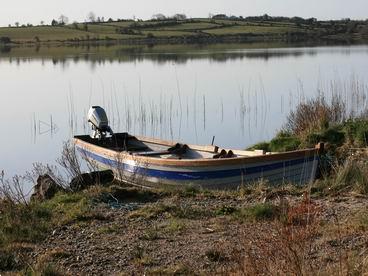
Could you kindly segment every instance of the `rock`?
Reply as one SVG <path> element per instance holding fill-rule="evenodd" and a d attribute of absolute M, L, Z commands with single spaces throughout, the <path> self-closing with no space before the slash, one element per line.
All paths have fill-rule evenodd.
<path fill-rule="evenodd" d="M 71 190 L 75 191 L 79 191 L 85 189 L 89 187 L 97 184 L 102 185 L 112 182 L 114 179 L 114 175 L 112 171 L 110 170 L 106 170 L 102 171 L 98 171 L 89 173 L 84 173 L 72 179 L 70 186 Z"/>
<path fill-rule="evenodd" d="M 56 193 L 60 191 L 64 191 L 64 188 L 57 184 L 49 175 L 45 174 L 46 175 L 40 175 L 37 180 L 37 184 L 33 187 L 34 191 L 32 195 L 31 196 L 31 200 L 39 200 L 43 201 L 44 200 L 51 199 Z"/>

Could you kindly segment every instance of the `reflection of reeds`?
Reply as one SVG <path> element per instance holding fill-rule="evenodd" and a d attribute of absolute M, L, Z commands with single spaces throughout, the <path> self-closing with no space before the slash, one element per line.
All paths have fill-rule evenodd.
<path fill-rule="evenodd" d="M 74 103 L 74 99 L 71 85 L 69 85 L 69 93 L 67 96 L 67 104 L 69 120 L 68 121 L 70 133 L 73 135 L 78 128 L 77 119 L 77 115 L 75 111 Z"/>
<path fill-rule="evenodd" d="M 194 129 L 195 133 L 196 141 L 198 140 L 197 123 L 197 91 L 197 78 L 195 78 L 195 83 L 193 99 L 193 119 Z"/>
<path fill-rule="evenodd" d="M 251 82 L 249 82 L 248 89 L 246 93 L 243 87 L 239 87 L 239 109 L 238 109 L 241 134 L 245 136 L 245 129 L 247 129 L 247 132 L 250 139 L 252 139 L 252 133 L 254 133 L 254 129 L 258 129 L 259 133 L 264 133 L 268 117 L 268 113 L 270 108 L 270 101 L 267 97 L 261 78 L 258 86 L 253 87 Z"/>
<path fill-rule="evenodd" d="M 205 131 L 206 127 L 206 99 L 204 94 L 203 96 L 203 128 Z"/>

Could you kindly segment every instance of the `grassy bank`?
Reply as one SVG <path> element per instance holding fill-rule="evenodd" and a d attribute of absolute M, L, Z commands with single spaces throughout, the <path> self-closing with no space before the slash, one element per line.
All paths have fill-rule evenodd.
<path fill-rule="evenodd" d="M 281 151 L 302 148 L 322 141 L 326 144 L 325 154 L 321 156 L 321 174 L 319 179 L 303 187 L 293 185 L 271 186 L 266 182 L 251 183 L 232 191 L 203 190 L 190 187 L 184 190 L 147 190 L 130 187 L 119 182 L 91 186 L 86 190 L 74 192 L 62 191 L 50 199 L 42 201 L 27 201 L 21 193 L 9 193 L 9 182 L 0 177 L 0 195 L 4 198 L 0 202 L 0 271 L 30 275 L 123 274 L 172 275 L 179 274 L 308 275 L 363 275 L 368 273 L 368 260 L 365 253 L 368 249 L 368 179 L 367 146 L 368 121 L 365 107 L 351 112 L 341 98 L 332 97 L 329 101 L 322 97 L 302 101 L 289 115 L 283 129 L 275 138 L 253 147 Z M 65 144 L 61 163 L 73 176 L 80 171 L 80 165 L 75 158 L 75 152 Z M 49 167 L 39 167 L 33 172 L 52 174 Z M 17 188 L 21 180 L 16 177 L 12 180 Z"/>
<path fill-rule="evenodd" d="M 258 183 L 232 192 L 210 191 L 191 189 L 179 192 L 171 191 L 148 191 L 117 185 L 103 188 L 93 187 L 83 192 L 71 194 L 60 193 L 50 200 L 10 208 L 5 201 L 1 203 L 0 230 L 1 236 L 0 271 L 14 272 L 30 275 L 48 275 L 118 273 L 144 273 L 149 275 L 166 274 L 197 274 L 228 273 L 257 275 L 266 273 L 279 274 L 318 275 L 356 273 L 366 273 L 368 268 L 364 253 L 367 248 L 367 236 L 368 226 L 366 198 L 352 196 L 349 189 L 344 189 L 344 195 L 310 193 L 312 187 L 296 188 L 291 186 L 282 188 L 268 187 L 266 183 Z"/>
<path fill-rule="evenodd" d="M 119 21 L 80 23 L 75 23 L 67 25 L 61 24 L 54 26 L 46 25 L 38 26 L 0 27 L 0 37 L 3 44 L 24 45 L 29 44 L 33 45 L 48 44 L 55 45 L 66 44 L 81 44 L 102 43 L 113 44 L 117 43 L 132 44 L 163 44 L 202 43 L 272 41 L 305 41 L 326 40 L 351 42 L 364 41 L 368 38 L 368 26 L 366 21 L 348 21 L 344 20 L 332 21 L 325 21 L 263 17 L 255 18 L 238 18 L 208 19 L 202 18 L 179 20 L 161 20 L 135 21 L 129 20 Z"/>

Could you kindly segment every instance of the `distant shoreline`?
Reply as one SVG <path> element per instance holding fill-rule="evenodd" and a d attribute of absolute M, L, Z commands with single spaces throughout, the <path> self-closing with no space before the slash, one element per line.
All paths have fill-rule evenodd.
<path fill-rule="evenodd" d="M 284 42 L 288 43 L 303 42 L 339 43 L 348 44 L 368 42 L 368 22 L 344 20 L 332 21 L 318 21 L 309 19 L 293 18 L 271 18 L 256 17 L 248 19 L 231 19 L 227 18 L 219 19 L 208 19 L 200 18 L 196 19 L 174 20 L 126 21 L 93 22 L 87 23 L 74 23 L 69 25 L 61 24 L 52 26 L 48 25 L 36 26 L 6 27 L 0 28 L 0 47 L 30 46 L 90 45 L 96 44 L 109 45 L 147 45 L 170 44 L 207 44 L 230 43 L 275 42 Z"/>

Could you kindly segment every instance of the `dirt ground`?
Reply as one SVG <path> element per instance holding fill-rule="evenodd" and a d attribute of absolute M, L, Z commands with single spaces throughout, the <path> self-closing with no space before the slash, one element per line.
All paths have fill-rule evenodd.
<path fill-rule="evenodd" d="M 223 193 L 216 194 L 197 193 L 184 196 L 171 194 L 154 196 L 146 200 L 129 199 L 110 201 L 98 201 L 93 205 L 94 213 L 100 214 L 90 220 L 80 221 L 54 229 L 45 241 L 37 245 L 23 246 L 24 258 L 29 260 L 31 267 L 41 263 L 52 263 L 63 275 L 166 275 L 199 274 L 203 275 L 224 274 L 244 275 L 261 274 L 285 274 L 296 275 L 301 273 L 306 275 L 327 274 L 348 274 L 353 272 L 357 275 L 368 273 L 368 201 L 366 197 L 350 196 L 310 198 L 305 194 L 292 195 L 287 193 L 274 195 L 270 197 Z M 250 212 L 252 206 L 269 206 L 267 210 Z M 271 214 L 274 210 L 278 210 L 278 215 Z M 287 213 L 281 216 L 282 212 L 287 209 Z"/>

